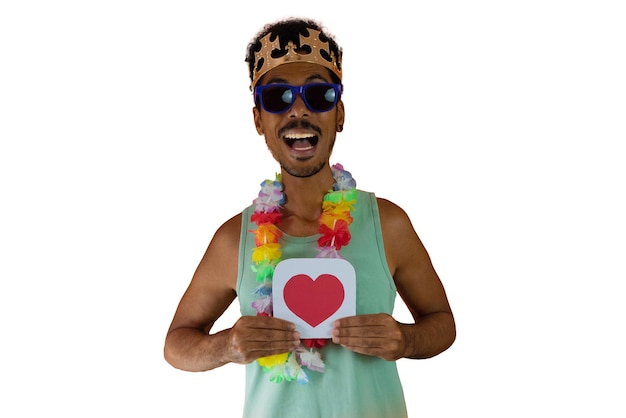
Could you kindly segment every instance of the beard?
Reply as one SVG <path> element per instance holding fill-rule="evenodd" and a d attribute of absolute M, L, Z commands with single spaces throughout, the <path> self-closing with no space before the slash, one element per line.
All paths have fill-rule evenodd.
<path fill-rule="evenodd" d="M 303 178 L 311 177 L 318 173 L 326 166 L 326 162 L 322 162 L 316 166 L 311 167 L 307 167 L 299 169 L 287 166 L 281 162 L 280 165 L 283 170 L 290 175 L 294 177 Z"/>

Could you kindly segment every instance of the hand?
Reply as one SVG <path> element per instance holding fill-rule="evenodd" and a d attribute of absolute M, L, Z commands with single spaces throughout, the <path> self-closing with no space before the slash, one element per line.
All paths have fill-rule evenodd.
<path fill-rule="evenodd" d="M 371 314 L 343 318 L 336 321 L 335 320 L 332 339 L 334 343 L 339 344 L 350 350 L 361 354 L 379 357 L 391 361 L 396 360 L 403 357 L 406 341 L 405 336 L 400 324 L 392 317 L 387 314 Z"/>
<path fill-rule="evenodd" d="M 300 335 L 295 329 L 295 325 L 287 321 L 278 318 L 259 316 L 242 316 L 228 332 L 227 346 L 228 360 L 235 363 L 244 364 L 250 363 L 258 358 L 277 354 L 281 354 L 292 350 L 300 345 Z"/>

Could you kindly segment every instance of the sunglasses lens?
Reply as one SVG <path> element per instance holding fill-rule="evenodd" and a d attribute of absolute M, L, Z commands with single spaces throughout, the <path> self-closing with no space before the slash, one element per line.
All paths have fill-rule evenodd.
<path fill-rule="evenodd" d="M 257 92 L 260 96 L 261 104 L 265 111 L 273 113 L 282 113 L 290 109 L 294 102 L 299 91 L 302 91 L 304 101 L 309 109 L 314 112 L 325 112 L 331 110 L 337 103 L 341 91 L 339 86 L 327 83 L 314 83 L 300 87 L 283 84 L 267 85 L 257 87 Z"/>
<path fill-rule="evenodd" d="M 293 92 L 288 88 L 284 86 L 271 86 L 271 85 L 263 89 L 261 96 L 262 104 L 267 111 L 277 113 L 282 112 L 288 109 L 294 101 Z"/>
<path fill-rule="evenodd" d="M 337 100 L 337 92 L 333 86 L 326 84 L 314 84 L 305 87 L 304 94 L 306 101 L 311 110 L 318 112 L 324 112 L 333 108 Z"/>

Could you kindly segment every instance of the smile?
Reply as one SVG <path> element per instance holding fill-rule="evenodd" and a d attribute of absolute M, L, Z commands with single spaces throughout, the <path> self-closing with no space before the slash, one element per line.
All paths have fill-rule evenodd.
<path fill-rule="evenodd" d="M 309 151 L 314 149 L 318 142 L 319 138 L 315 135 L 307 133 L 298 134 L 294 133 L 290 133 L 283 137 L 283 141 L 292 149 L 297 152 L 304 152 Z"/>

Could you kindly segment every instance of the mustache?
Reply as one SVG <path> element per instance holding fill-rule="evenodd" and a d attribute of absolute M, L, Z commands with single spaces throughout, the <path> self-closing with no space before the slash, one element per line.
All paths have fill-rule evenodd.
<path fill-rule="evenodd" d="M 279 129 L 278 134 L 281 137 L 287 130 L 298 129 L 298 128 L 305 129 L 313 130 L 315 132 L 320 136 L 322 132 L 320 128 L 306 120 L 293 120 L 283 127 Z"/>

